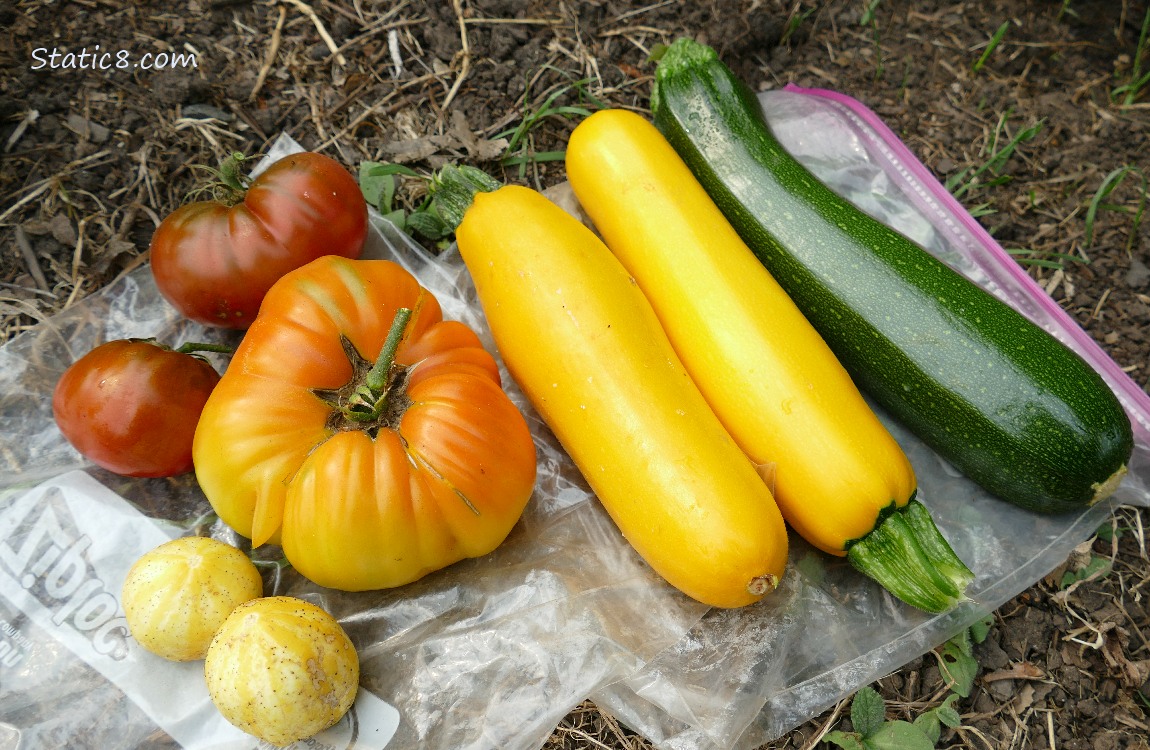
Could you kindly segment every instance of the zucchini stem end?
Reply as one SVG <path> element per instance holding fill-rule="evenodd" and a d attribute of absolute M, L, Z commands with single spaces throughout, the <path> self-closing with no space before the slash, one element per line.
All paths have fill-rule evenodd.
<path fill-rule="evenodd" d="M 911 500 L 907 505 L 883 519 L 872 531 L 851 545 L 847 557 L 852 566 L 877 582 L 893 595 L 910 605 L 931 613 L 944 612 L 965 599 L 965 589 L 975 576 L 957 555 L 938 529 L 926 508 L 918 500 Z"/>

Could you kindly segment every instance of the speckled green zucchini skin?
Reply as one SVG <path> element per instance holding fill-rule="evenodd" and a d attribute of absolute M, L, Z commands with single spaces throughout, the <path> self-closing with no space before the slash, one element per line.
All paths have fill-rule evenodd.
<path fill-rule="evenodd" d="M 652 104 L 655 121 L 747 243 L 821 333 L 860 388 L 962 472 L 992 494 L 1034 511 L 1056 513 L 1080 510 L 1112 492 L 1126 469 L 1133 443 L 1131 424 L 1110 388 L 1084 360 L 1047 333 L 904 237 L 837 196 L 783 149 L 771 133 L 756 98 L 707 46 L 680 39 L 660 58 Z"/>

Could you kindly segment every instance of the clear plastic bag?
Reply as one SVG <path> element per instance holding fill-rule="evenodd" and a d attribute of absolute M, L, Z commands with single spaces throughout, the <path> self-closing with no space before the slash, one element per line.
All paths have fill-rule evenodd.
<path fill-rule="evenodd" d="M 793 539 L 789 571 L 780 589 L 760 604 L 739 610 L 710 611 L 668 587 L 637 558 L 591 494 L 577 471 L 508 377 L 508 391 L 529 417 L 540 455 L 538 488 L 523 518 L 504 545 L 486 558 L 459 563 L 400 590 L 352 594 L 321 589 L 274 563 L 275 550 L 256 551 L 273 593 L 300 595 L 325 607 L 343 623 L 361 653 L 363 691 L 396 711 L 371 729 L 370 705 L 322 740 L 329 747 L 343 746 L 354 735 L 358 747 L 531 750 L 540 747 L 565 714 L 587 696 L 664 748 L 702 750 L 749 748 L 780 735 L 862 686 L 922 654 L 1014 596 L 1059 564 L 1109 513 L 1106 504 L 1072 517 L 1043 518 L 992 499 L 958 474 L 897 424 L 886 421 L 915 464 L 923 497 L 943 532 L 977 575 L 967 604 L 935 617 L 902 605 L 844 564 Z M 256 747 L 211 724 L 212 709 L 195 693 L 196 667 L 167 664 L 125 644 L 114 666 L 95 648 L 94 631 L 114 632 L 120 613 L 105 611 L 131 544 L 203 530 L 237 544 L 243 541 L 205 514 L 211 509 L 191 478 L 131 481 L 91 467 L 68 446 L 52 422 L 50 393 L 63 368 L 94 345 L 113 338 L 155 336 L 168 343 L 236 338 L 183 321 L 157 294 L 148 269 L 143 267 L 0 348 L 0 678 L 0 748 L 73 747 Z M 1080 350 L 1119 392 L 1138 430 L 1131 472 L 1114 501 L 1148 506 L 1150 401 L 1016 266 L 872 115 L 850 99 L 825 92 L 790 90 L 764 94 L 764 106 L 782 141 L 830 185 L 913 237 Z M 446 316 L 472 324 L 493 346 L 466 271 L 454 250 L 432 258 L 387 223 L 377 219 L 368 253 L 401 261 L 441 300 Z M 141 528 L 136 542 L 100 544 L 110 528 Z M 184 687 L 166 691 L 131 683 L 139 669 L 158 672 L 157 683 Z M 75 596 L 64 596 L 64 577 L 74 569 L 88 573 L 75 578 Z M 556 200 L 571 201 L 558 185 Z M 299 148 L 283 139 L 277 149 Z"/>

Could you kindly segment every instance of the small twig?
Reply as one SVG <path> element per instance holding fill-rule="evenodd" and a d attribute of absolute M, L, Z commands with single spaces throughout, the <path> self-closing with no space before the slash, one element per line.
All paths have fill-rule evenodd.
<path fill-rule="evenodd" d="M 462 0 L 453 0 L 453 5 L 459 24 L 462 47 L 461 54 L 461 66 L 460 71 L 441 106 L 441 110 L 446 110 L 453 100 L 470 70 L 470 48 L 465 20 L 462 7 Z"/>
<path fill-rule="evenodd" d="M 35 109 L 29 109 L 25 114 L 5 143 L 4 153 L 9 153 L 23 135 L 28 127 L 32 124 L 36 122 L 40 115 L 39 111 Z"/>
<path fill-rule="evenodd" d="M 16 225 L 15 230 L 15 236 L 16 242 L 34 281 L 39 288 L 44 291 L 50 293 L 50 288 L 45 277 L 25 232 L 20 225 Z"/>
<path fill-rule="evenodd" d="M 597 87 L 601 92 L 604 87 L 597 56 L 589 50 L 582 37 L 582 33 L 578 23 L 575 23 L 575 29 L 574 33 L 576 50 L 578 51 L 583 66 L 584 78 L 589 78 L 594 79 L 597 83 Z"/>
<path fill-rule="evenodd" d="M 119 226 L 112 235 L 112 239 L 119 240 L 124 240 L 128 233 L 134 225 L 137 214 L 140 208 L 140 204 L 138 202 L 139 194 L 136 201 L 128 205 L 120 222 Z"/>
<path fill-rule="evenodd" d="M 1147 547 L 1144 529 L 1142 523 L 1141 515 L 1135 510 L 1131 512 L 1135 529 L 1135 536 L 1139 550 L 1139 556 L 1144 560 L 1150 560 L 1150 557 L 1147 556 Z"/>
<path fill-rule="evenodd" d="M 819 732 L 815 736 L 804 743 L 801 750 L 811 750 L 818 745 L 829 732 L 837 720 L 848 700 L 845 699 L 838 702 L 835 706 L 832 713 L 820 728 Z"/>
<path fill-rule="evenodd" d="M 22 198 L 2 214 L 0 214 L 0 224 L 2 224 L 9 216 L 17 211 L 21 207 L 52 187 L 52 178 L 46 178 Z"/>
<path fill-rule="evenodd" d="M 180 117 L 173 122 L 174 130 L 179 131 L 191 129 L 209 143 L 217 150 L 226 150 L 226 146 L 212 134 L 215 133 L 222 137 L 230 138 L 236 141 L 244 141 L 243 136 L 230 129 L 220 126 L 227 124 L 216 118 L 197 119 L 185 117 Z"/>
<path fill-rule="evenodd" d="M 324 5 L 352 21 L 364 26 L 367 22 L 363 15 L 359 2 L 355 2 L 355 13 L 344 7 L 339 3 L 332 2 L 331 0 L 323 0 Z"/>
<path fill-rule="evenodd" d="M 77 297 L 83 285 L 83 281 L 80 277 L 80 268 L 82 257 L 87 222 L 88 218 L 83 218 L 78 222 L 77 233 L 78 237 L 72 260 L 71 271 L 71 279 L 73 284 L 73 288 L 66 301 L 63 306 L 63 310 L 69 308 Z"/>
<path fill-rule="evenodd" d="M 675 0 L 663 0 L 663 2 L 656 3 L 627 11 L 618 15 L 611 19 L 608 23 L 614 23 L 644 13 L 655 10 L 668 5 L 674 4 Z"/>
<path fill-rule="evenodd" d="M 665 34 L 664 30 L 652 26 L 634 25 L 604 31 L 599 34 L 600 37 L 626 36 L 635 33 L 658 34 Z"/>
<path fill-rule="evenodd" d="M 580 729 L 572 728 L 567 730 L 567 733 L 589 743 L 594 747 L 603 750 L 611 750 L 611 747 L 601 742 L 591 734 Z"/>
<path fill-rule="evenodd" d="M 43 323 L 46 319 L 44 312 L 27 301 L 22 299 L 11 297 L 0 298 L 0 311 L 5 314 L 26 315 L 33 318 L 39 323 Z"/>
<path fill-rule="evenodd" d="M 265 143 L 269 141 L 269 137 L 262 128 L 242 106 L 237 102 L 233 100 L 228 100 L 229 108 L 255 132 L 261 140 Z"/>
<path fill-rule="evenodd" d="M 259 71 L 256 81 L 248 97 L 248 101 L 254 101 L 258 93 L 264 84 L 267 76 L 270 71 L 278 52 L 281 40 L 281 35 L 286 16 L 286 7 L 280 5 L 279 14 L 270 42 L 269 50 L 265 60 Z"/>
<path fill-rule="evenodd" d="M 59 179 L 65 175 L 84 165 L 91 165 L 103 158 L 109 156 L 112 152 L 108 150 L 102 150 L 88 156 L 70 162 L 61 170 L 56 173 L 22 189 L 29 191 L 21 199 L 11 206 L 0 215 L 0 226 L 4 223 L 6 219 L 26 204 L 58 183 Z M 0 200 L 6 200 L 16 193 L 5 196 L 0 196 Z"/>
<path fill-rule="evenodd" d="M 341 65 L 346 65 L 346 60 L 338 47 L 328 32 L 322 21 L 311 7 L 301 0 L 282 0 L 285 2 L 289 2 L 295 6 L 303 13 L 309 17 L 320 36 L 330 51 L 336 62 Z"/>
<path fill-rule="evenodd" d="M 1101 319 L 1102 310 L 1112 291 L 1112 288 L 1107 288 L 1101 296 L 1091 315 L 1091 319 L 1096 320 Z"/>
<path fill-rule="evenodd" d="M 388 31 L 387 36 L 387 45 L 393 68 L 392 77 L 397 78 L 403 74 L 404 70 L 402 56 L 399 45 L 398 31 L 393 28 Z"/>
<path fill-rule="evenodd" d="M 341 52 L 360 44 L 365 40 L 376 35 L 382 31 L 387 31 L 425 23 L 429 20 L 425 17 L 406 19 L 390 20 L 396 11 L 407 3 L 405 2 L 389 11 L 382 17 L 374 22 L 357 35 L 346 41 L 340 48 Z"/>
<path fill-rule="evenodd" d="M 57 299 L 57 295 L 49 291 L 48 292 L 14 283 L 0 281 L 0 288 L 7 289 L 27 293 L 32 293 L 53 299 Z"/>
<path fill-rule="evenodd" d="M 302 81 L 296 76 L 294 76 L 298 91 L 302 93 L 298 97 L 308 103 L 312 122 L 320 139 L 326 140 L 328 138 L 326 130 L 323 123 L 324 118 L 321 114 L 322 109 L 314 93 L 313 89 L 304 87 Z"/>
<path fill-rule="evenodd" d="M 484 24 L 501 24 L 524 25 L 561 25 L 565 23 L 564 19 L 556 18 L 471 18 L 464 21 L 467 25 Z"/>
<path fill-rule="evenodd" d="M 380 99 L 375 101 L 341 130 L 323 142 L 316 150 L 323 151 L 349 133 L 354 132 L 369 116 L 382 112 L 386 114 L 390 112 L 392 108 L 380 109 L 385 105 L 395 99 L 400 92 L 426 81 L 435 78 L 435 74 L 426 74 L 400 85 Z M 404 99 L 399 104 L 406 104 L 408 100 Z"/>
<path fill-rule="evenodd" d="M 79 219 L 77 230 L 77 241 L 74 250 L 71 268 L 72 283 L 78 285 L 79 274 L 82 258 L 87 220 L 87 217 Z"/>
<path fill-rule="evenodd" d="M 141 210 L 150 217 L 154 226 L 159 226 L 161 219 L 150 207 L 142 203 L 146 186 L 140 185 L 135 199 L 131 205 L 128 213 L 122 222 L 116 236 L 123 238 L 134 224 L 136 213 Z M 122 278 L 150 259 L 150 248 L 146 248 L 141 252 L 133 257 L 120 271 L 110 285 Z"/>

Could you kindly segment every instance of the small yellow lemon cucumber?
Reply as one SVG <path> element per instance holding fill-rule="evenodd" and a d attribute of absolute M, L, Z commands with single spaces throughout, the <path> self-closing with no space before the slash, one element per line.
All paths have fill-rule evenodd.
<path fill-rule="evenodd" d="M 131 635 L 148 651 L 173 661 L 189 661 L 203 659 L 216 632 L 236 606 L 263 595 L 263 581 L 256 567 L 244 552 L 224 542 L 212 538 L 192 536 L 166 542 L 141 556 L 130 569 L 122 588 L 122 602 Z"/>
<path fill-rule="evenodd" d="M 319 606 L 295 597 L 279 596 L 255 599 L 238 607 L 231 613 L 211 643 L 205 663 L 205 675 L 211 699 L 225 719 L 242 730 L 277 746 L 284 746 L 313 735 L 337 723 L 351 707 L 358 691 L 359 661 L 354 646 L 336 619 Z"/>

